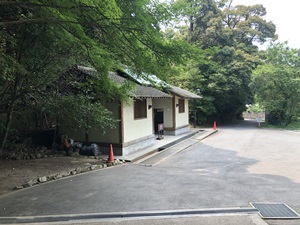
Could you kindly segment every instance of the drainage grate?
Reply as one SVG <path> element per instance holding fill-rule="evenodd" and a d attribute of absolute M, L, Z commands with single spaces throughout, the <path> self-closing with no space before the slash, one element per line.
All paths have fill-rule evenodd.
<path fill-rule="evenodd" d="M 299 214 L 297 213 L 291 208 L 287 205 L 283 203 L 251 203 L 250 201 L 251 206 L 259 211 L 260 216 L 265 219 L 295 219 L 300 218 Z"/>

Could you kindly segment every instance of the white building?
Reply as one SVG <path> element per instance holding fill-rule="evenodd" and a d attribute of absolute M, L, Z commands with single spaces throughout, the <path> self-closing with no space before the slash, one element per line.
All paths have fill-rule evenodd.
<path fill-rule="evenodd" d="M 174 86 L 169 85 L 163 82 L 164 87 L 164 91 L 154 88 L 152 84 L 140 77 L 137 78 L 127 71 L 118 73 L 109 73 L 110 79 L 118 84 L 123 84 L 129 80 L 134 83 L 135 88 L 131 95 L 130 101 L 126 103 L 118 101 L 109 102 L 105 106 L 114 114 L 116 121 L 116 128 L 107 131 L 105 135 L 100 134 L 96 129 L 90 129 L 86 134 L 84 131 L 68 132 L 70 137 L 81 142 L 97 143 L 100 147 L 102 152 L 108 152 L 109 144 L 113 144 L 114 154 L 124 156 L 154 144 L 156 140 L 158 128 L 158 124 L 163 124 L 164 131 L 164 135 L 177 135 L 189 131 L 189 100 L 202 97 L 190 92 Z M 77 66 L 77 69 L 82 73 L 89 75 L 93 69 L 86 67 Z"/>

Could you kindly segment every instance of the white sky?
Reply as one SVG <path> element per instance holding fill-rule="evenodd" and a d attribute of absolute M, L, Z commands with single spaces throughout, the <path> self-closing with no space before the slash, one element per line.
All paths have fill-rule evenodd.
<path fill-rule="evenodd" d="M 300 0 L 283 0 L 285 1 L 279 0 L 233 0 L 233 4 L 236 5 L 240 4 L 241 5 L 247 5 L 262 4 L 266 8 L 267 12 L 266 17 L 267 21 L 272 21 L 276 26 L 276 32 L 278 36 L 278 41 L 281 42 L 288 41 L 288 45 L 293 48 L 300 48 Z"/>

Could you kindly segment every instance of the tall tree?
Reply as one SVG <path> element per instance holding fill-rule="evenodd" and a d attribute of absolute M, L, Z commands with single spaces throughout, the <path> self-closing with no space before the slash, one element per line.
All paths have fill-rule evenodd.
<path fill-rule="evenodd" d="M 202 0 L 197 0 L 193 1 L 184 1 L 187 8 L 192 7 L 188 15 L 181 15 L 187 18 L 193 18 L 190 22 L 190 42 L 199 51 L 188 65 L 192 65 L 189 80 L 189 84 L 185 87 L 192 90 L 201 89 L 201 93 L 204 98 L 193 107 L 198 109 L 199 118 L 199 122 L 207 122 L 218 119 L 223 121 L 233 119 L 240 116 L 245 109 L 245 105 L 251 101 L 252 96 L 249 87 L 252 71 L 259 63 L 258 49 L 255 43 L 263 43 L 270 39 L 276 38 L 274 24 L 263 19 L 265 13 L 265 9 L 262 5 L 246 6 L 232 6 L 232 1 Z M 179 3 L 183 4 L 182 1 L 177 1 L 175 5 Z"/>
<path fill-rule="evenodd" d="M 299 75 L 300 67 L 300 50 L 298 49 L 289 48 L 286 42 L 284 43 L 279 43 L 271 45 L 266 51 L 262 64 L 254 70 L 251 86 L 257 97 L 257 101 L 265 107 L 269 114 L 268 121 L 270 124 L 281 125 L 285 126 L 297 118 L 300 112 L 300 73 Z"/>

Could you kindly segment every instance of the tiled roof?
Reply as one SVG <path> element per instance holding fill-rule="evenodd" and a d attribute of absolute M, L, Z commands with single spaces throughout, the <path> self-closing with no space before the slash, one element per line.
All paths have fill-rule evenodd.
<path fill-rule="evenodd" d="M 173 86 L 163 81 L 156 76 L 152 74 L 144 74 L 146 73 L 137 74 L 127 66 L 124 66 L 123 71 L 123 72 L 137 83 L 138 83 L 142 85 L 156 87 L 161 88 L 167 92 L 178 96 L 182 98 L 194 99 L 198 99 L 202 98 L 202 97 L 189 91 L 180 88 L 175 86 Z"/>
<path fill-rule="evenodd" d="M 184 89 L 178 88 L 180 87 L 172 86 L 171 87 L 169 91 L 173 94 L 183 98 L 197 99 L 201 99 L 202 97 L 198 95 Z"/>
<path fill-rule="evenodd" d="M 143 86 L 137 85 L 137 87 L 133 92 L 134 96 L 137 97 L 141 97 L 158 98 L 172 98 L 172 96 L 163 92 L 152 87 Z"/>
<path fill-rule="evenodd" d="M 138 84 L 134 84 L 134 89 L 132 92 L 132 97 L 143 98 L 171 98 L 172 96 L 161 91 L 152 87 L 144 86 Z M 113 72 L 110 72 L 109 75 L 110 79 L 117 83 L 122 85 L 129 81 Z"/>
<path fill-rule="evenodd" d="M 135 83 L 134 82 L 135 88 L 132 92 L 132 97 L 143 98 L 168 98 L 172 97 L 172 96 L 153 87 L 149 86 L 145 86 Z M 182 98 L 197 99 L 203 98 L 202 97 L 198 95 L 184 89 L 174 86 L 169 85 L 167 89 L 170 93 L 178 96 Z M 113 72 L 109 72 L 109 76 L 111 80 L 112 80 L 116 83 L 122 85 L 129 81 L 125 78 Z M 97 70 L 94 69 L 89 67 L 79 66 L 77 64 L 77 69 L 82 72 L 89 75 Z M 136 79 L 132 74 L 130 76 Z M 160 79 L 156 77 L 156 81 Z"/>
<path fill-rule="evenodd" d="M 140 84 L 132 83 L 134 84 L 134 88 L 132 91 L 132 97 L 141 98 L 171 98 L 172 96 L 159 90 L 152 87 L 139 85 Z M 109 78 L 114 82 L 118 84 L 123 85 L 127 82 L 131 82 L 113 72 L 109 72 Z M 77 64 L 77 68 L 79 71 L 88 75 L 92 74 L 91 73 L 97 71 L 94 69 L 89 67 L 79 66 Z"/>

